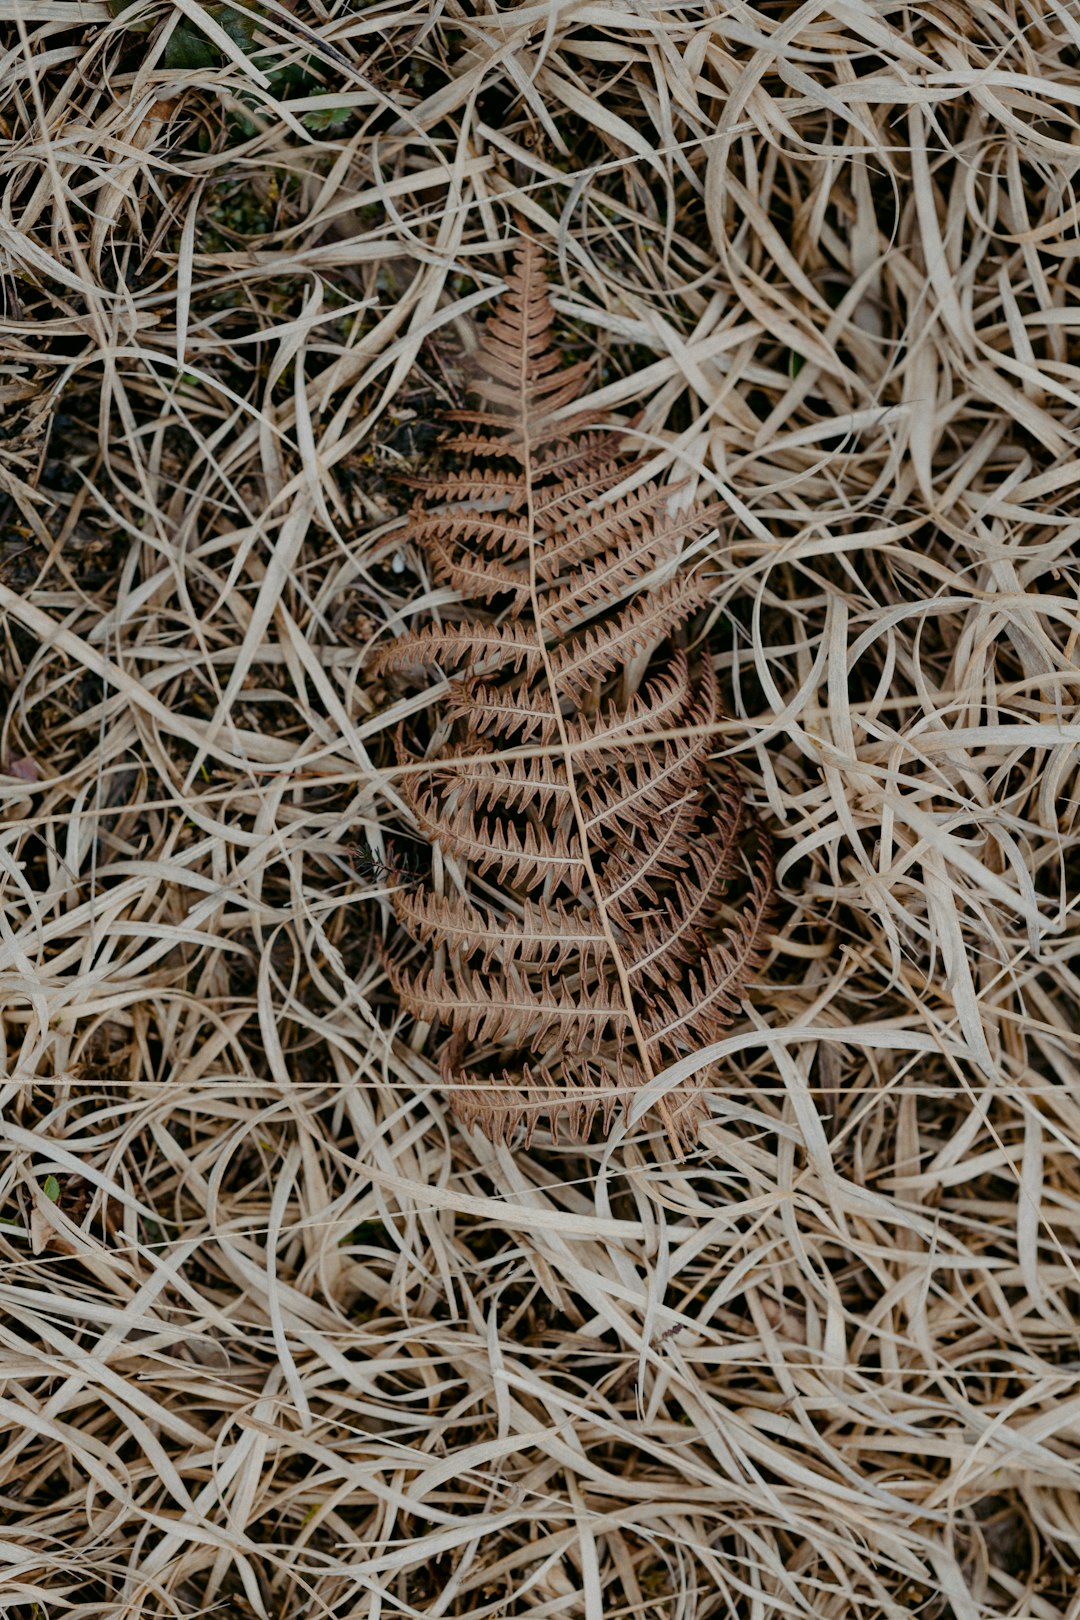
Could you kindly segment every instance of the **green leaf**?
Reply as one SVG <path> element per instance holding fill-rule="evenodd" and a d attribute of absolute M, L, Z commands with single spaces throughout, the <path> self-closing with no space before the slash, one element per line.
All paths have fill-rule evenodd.
<path fill-rule="evenodd" d="M 287 88 L 301 89 L 307 86 L 312 78 L 315 59 L 308 55 L 299 61 L 282 66 L 279 57 L 274 53 L 262 51 L 252 59 L 254 65 L 267 75 L 272 93 L 277 96 Z"/>
<path fill-rule="evenodd" d="M 352 108 L 330 104 L 325 108 L 314 109 L 303 116 L 302 122 L 307 129 L 314 133 L 327 131 L 332 132 L 341 129 L 351 121 L 354 112 Z"/>
<path fill-rule="evenodd" d="M 794 379 L 802 368 L 805 362 L 804 357 L 791 350 L 789 353 L 789 365 L 788 367 L 790 379 Z"/>
<path fill-rule="evenodd" d="M 58 1179 L 53 1175 L 46 1176 L 43 1186 L 43 1190 L 46 1197 L 52 1203 L 57 1204 L 59 1201 L 61 1189 Z"/>
<path fill-rule="evenodd" d="M 186 21 L 182 21 L 177 24 L 169 38 L 162 56 L 162 65 L 167 69 L 202 69 L 220 65 L 222 58 L 220 50 L 202 32 Z"/>
<path fill-rule="evenodd" d="M 259 19 L 257 13 L 228 7 L 215 14 L 215 18 L 228 36 L 245 54 L 251 56 L 255 49 L 255 31 Z"/>

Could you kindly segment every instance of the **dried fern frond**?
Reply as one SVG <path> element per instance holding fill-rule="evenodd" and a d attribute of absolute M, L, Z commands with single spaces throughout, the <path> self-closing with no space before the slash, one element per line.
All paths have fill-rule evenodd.
<path fill-rule="evenodd" d="M 688 546 L 716 525 L 706 505 L 673 512 L 673 487 L 647 482 L 617 497 L 636 465 L 611 429 L 556 417 L 581 396 L 588 368 L 564 365 L 551 339 L 552 312 L 537 244 L 524 240 L 507 291 L 487 323 L 478 354 L 478 409 L 452 417 L 458 431 L 444 446 L 462 465 L 421 487 L 408 534 L 427 556 L 434 579 L 464 597 L 463 618 L 413 630 L 378 651 L 371 667 L 381 677 L 434 666 L 452 677 L 452 691 L 425 752 L 431 769 L 405 777 L 405 794 L 420 828 L 439 851 L 439 892 L 400 891 L 394 903 L 405 946 L 391 954 L 389 974 L 404 1006 L 442 1035 L 442 1071 L 459 1116 L 498 1141 L 543 1119 L 585 1132 L 599 1107 L 609 1123 L 617 1100 L 726 1027 L 758 962 L 773 883 L 767 841 L 750 825 L 735 770 L 709 767 L 719 701 L 711 666 L 677 643 L 683 625 L 710 596 L 710 580 L 679 561 Z M 695 1141 L 710 1075 L 705 1070 L 657 1106 L 672 1145 L 682 1151 Z M 743 898 L 733 907 L 726 892 L 738 874 Z"/>

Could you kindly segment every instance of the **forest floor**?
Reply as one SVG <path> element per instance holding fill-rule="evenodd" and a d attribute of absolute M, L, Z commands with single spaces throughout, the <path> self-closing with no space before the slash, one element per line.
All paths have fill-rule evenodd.
<path fill-rule="evenodd" d="M 1080 1125 L 1077 782 L 1080 666 L 1080 13 L 1070 0 L 807 0 L 548 0 L 542 5 L 263 0 L 250 11 L 189 0 L 0 0 L 0 1065 L 0 1611 L 16 1620 L 246 1619 L 927 1620 L 1080 1618 Z M 596 362 L 591 402 L 622 414 L 664 469 L 722 504 L 712 645 L 729 715 L 716 748 L 734 756 L 778 852 L 778 902 L 768 960 L 745 998 L 699 1147 L 681 1162 L 648 1130 L 498 1149 L 455 1123 L 429 1057 L 394 1009 L 379 951 L 388 918 L 382 836 L 401 822 L 386 714 L 364 683 L 372 626 L 408 620 L 421 587 L 401 548 L 402 474 L 421 469 L 523 226 L 549 243 L 551 286 L 566 352 Z"/>

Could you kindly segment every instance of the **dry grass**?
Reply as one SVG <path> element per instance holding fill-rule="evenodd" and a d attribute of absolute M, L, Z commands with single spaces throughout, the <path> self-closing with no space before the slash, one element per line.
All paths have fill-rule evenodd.
<path fill-rule="evenodd" d="M 1077 797 L 1080 481 L 1080 14 L 1073 0 L 529 5 L 265 4 L 258 51 L 211 21 L 217 61 L 171 66 L 205 12 L 138 1 L 121 23 L 95 0 L 0 0 L 3 734 L 0 738 L 3 1207 L 0 1608 L 20 1620 L 216 1615 L 305 1620 L 403 1616 L 1077 1620 L 1080 1553 Z M 370 637 L 426 600 L 418 559 L 399 549 L 393 470 L 418 463 L 505 261 L 515 211 L 556 240 L 553 275 L 569 348 L 599 356 L 598 401 L 634 416 L 645 446 L 728 504 L 714 645 L 733 717 L 725 733 L 777 835 L 783 896 L 772 960 L 735 1033 L 701 1149 L 682 1165 L 632 1126 L 602 1145 L 499 1151 L 453 1128 L 424 1052 L 394 1017 L 376 950 L 387 907 L 347 852 L 401 823 L 388 730 L 362 673 Z"/>

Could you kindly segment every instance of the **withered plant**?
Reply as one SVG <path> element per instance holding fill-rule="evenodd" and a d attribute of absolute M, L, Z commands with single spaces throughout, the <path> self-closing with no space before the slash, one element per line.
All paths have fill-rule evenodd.
<path fill-rule="evenodd" d="M 768 842 L 748 817 L 738 773 L 730 762 L 712 765 L 720 700 L 708 652 L 686 635 L 687 621 L 707 602 L 715 580 L 685 555 L 718 524 L 715 505 L 680 503 L 680 487 L 642 477 L 643 464 L 610 420 L 572 414 L 591 370 L 587 362 L 565 365 L 556 341 L 540 246 L 529 236 L 518 249 L 506 292 L 482 330 L 473 410 L 455 412 L 446 450 L 458 467 L 422 484 L 408 533 L 439 583 L 461 595 L 464 616 L 415 628 L 377 651 L 371 669 L 378 675 L 435 667 L 453 678 L 425 751 L 432 768 L 406 776 L 406 795 L 417 822 L 437 853 L 430 886 L 399 885 L 393 907 L 412 949 L 390 955 L 390 975 L 406 1009 L 436 1027 L 442 1072 L 458 1116 L 498 1141 L 564 1118 L 574 1134 L 587 1132 L 599 1107 L 608 1129 L 618 1101 L 728 1025 L 760 957 L 772 882 Z M 711 1072 L 706 1066 L 659 1100 L 655 1110 L 677 1151 L 695 1142 Z M 729 900 L 732 879 L 745 875 L 737 903 Z"/>
<path fill-rule="evenodd" d="M 1077 6 L 1054 0 L 529 6 L 247 0 L 75 5 L 8 0 L 0 28 L 0 1155 L 1 1611 L 15 1620 L 495 1620 L 1079 1620 L 1080 992 L 1080 127 Z M 468 903 L 508 932 L 545 905 L 595 919 L 590 879 L 544 896 L 409 826 L 397 790 L 471 792 L 449 768 L 469 729 L 440 679 L 366 678 L 372 625 L 530 624 L 533 607 L 447 588 L 394 567 L 409 503 L 395 474 L 442 471 L 430 432 L 461 393 L 454 344 L 489 306 L 513 217 L 551 248 L 544 266 L 566 345 L 598 371 L 564 406 L 640 487 L 622 421 L 669 492 L 688 468 L 721 515 L 631 599 L 717 580 L 627 685 L 672 691 L 647 733 L 676 738 L 693 692 L 708 721 L 704 634 L 729 715 L 715 733 L 698 828 L 710 826 L 730 750 L 769 819 L 779 900 L 768 958 L 730 1031 L 695 1155 L 609 1137 L 501 1148 L 454 1127 L 432 1055 L 460 1036 L 459 1083 L 492 1084 L 527 1065 L 548 1086 L 567 1046 L 393 1020 L 372 897 Z M 459 684 L 484 762 L 550 772 L 548 804 L 485 813 L 500 826 L 554 825 L 567 745 L 525 666 L 539 721 L 500 733 L 476 711 L 516 677 L 478 670 Z M 614 671 L 564 715 L 579 801 L 646 752 L 577 730 L 625 698 Z M 398 927 L 401 970 L 457 975 L 450 944 Z M 599 961 L 563 936 L 552 977 L 567 994 Z M 606 912 L 624 957 L 664 907 L 642 901 L 651 923 Z M 720 940 L 751 879 L 737 871 L 715 903 Z M 596 878 L 636 846 L 623 836 L 588 844 Z M 442 535 L 458 565 L 498 552 Z M 409 715 L 408 760 L 391 780 L 395 730 Z M 625 961 L 640 1023 L 652 995 Z M 490 974 L 529 960 L 500 942 Z"/>

